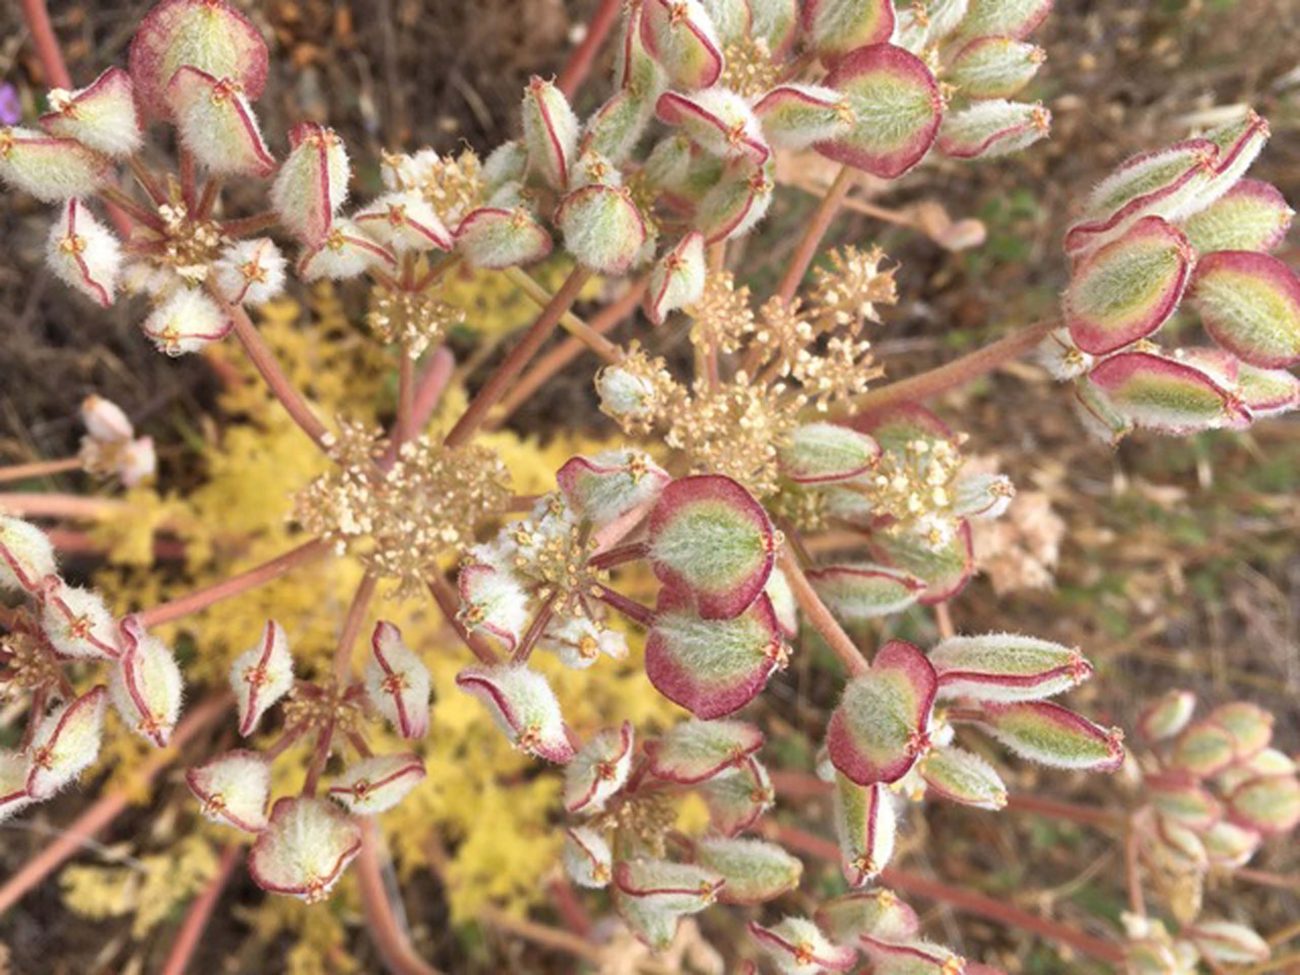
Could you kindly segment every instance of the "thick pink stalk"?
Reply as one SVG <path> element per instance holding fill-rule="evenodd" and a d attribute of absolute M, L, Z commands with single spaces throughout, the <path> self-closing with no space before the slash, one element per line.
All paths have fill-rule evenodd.
<path fill-rule="evenodd" d="M 589 22 L 583 39 L 575 49 L 558 77 L 556 84 L 566 97 L 571 99 L 588 75 L 599 51 L 617 21 L 623 0 L 600 0 L 600 4 Z"/>
<path fill-rule="evenodd" d="M 429 578 L 428 587 L 444 616 L 460 638 L 481 662 L 489 666 L 497 663 L 497 655 L 484 639 L 468 630 L 457 616 L 459 605 L 459 594 L 453 586 L 440 576 Z"/>
<path fill-rule="evenodd" d="M 190 962 L 216 906 L 240 858 L 243 848 L 239 843 L 231 842 L 223 849 L 216 873 L 192 902 L 188 910 L 161 971 L 161 975 L 183 975 Z"/>
<path fill-rule="evenodd" d="M 23 18 L 32 36 L 33 43 L 44 72 L 47 85 L 52 88 L 74 89 L 74 85 L 62 54 L 60 45 L 54 32 L 45 0 L 20 0 Z M 110 217 L 119 233 L 124 237 L 130 234 L 132 227 L 131 219 L 118 207 L 110 203 L 107 207 Z"/>
<path fill-rule="evenodd" d="M 856 171 L 847 166 L 843 166 L 805 226 L 804 233 L 791 256 L 776 293 L 788 305 L 794 297 L 845 197 L 856 180 Z"/>
<path fill-rule="evenodd" d="M 1057 323 L 1048 319 L 1016 331 L 993 343 L 937 368 L 869 391 L 856 398 L 849 409 L 840 411 L 859 415 L 875 412 L 905 403 L 920 403 L 939 394 L 961 386 L 1029 353 L 1036 348 Z"/>
<path fill-rule="evenodd" d="M 328 450 L 329 432 L 285 374 L 258 330 L 242 307 L 233 305 L 212 291 L 212 295 L 232 322 L 237 337 L 253 364 L 272 392 L 297 424 L 322 450 Z"/>
<path fill-rule="evenodd" d="M 589 342 L 576 336 L 570 336 L 538 360 L 533 367 L 524 374 L 503 399 L 500 410 L 491 423 L 491 427 L 499 426 L 552 377 L 590 348 Z M 635 309 L 644 295 L 649 278 L 642 278 L 594 315 L 588 323 L 592 332 L 603 336 L 621 324 Z"/>
<path fill-rule="evenodd" d="M 852 640 L 835 619 L 808 581 L 791 548 L 787 546 L 782 548 L 778 558 L 779 565 L 785 575 L 797 603 L 808 619 L 818 631 L 852 676 L 864 673 L 868 667 L 867 661 Z"/>
<path fill-rule="evenodd" d="M 0 468 L 0 483 L 18 481 L 64 473 L 81 469 L 82 463 L 79 457 L 70 457 L 57 460 L 40 461 L 21 464 Z"/>
<path fill-rule="evenodd" d="M 11 875 L 0 888 L 0 917 L 72 856 L 85 848 L 87 842 L 107 826 L 130 805 L 131 801 L 127 792 L 111 792 L 103 795 L 16 872 Z M 133 786 L 137 788 L 150 784 L 155 777 L 177 757 L 182 746 L 219 719 L 228 717 L 233 704 L 233 696 L 226 692 L 210 698 L 191 708 L 175 729 L 167 748 L 156 751 L 133 775 Z"/>
<path fill-rule="evenodd" d="M 461 445 L 468 441 L 487 417 L 488 412 L 501 398 L 511 384 L 550 336 L 562 317 L 573 305 L 591 273 L 583 267 L 574 269 L 531 326 L 483 386 L 445 439 L 446 446 L 453 447 Z"/>
<path fill-rule="evenodd" d="M 19 493 L 0 494 L 0 511 L 19 517 L 46 517 L 93 521 L 125 515 L 130 512 L 129 503 L 112 499 L 56 493 Z"/>
<path fill-rule="evenodd" d="M 400 352 L 397 413 L 393 436 L 394 441 L 398 446 L 411 438 L 413 429 L 414 395 L 414 363 L 404 348 Z"/>
<path fill-rule="evenodd" d="M 74 86 L 51 23 L 45 0 L 20 0 L 24 19 L 31 34 L 36 51 L 46 76 L 46 82 L 51 87 L 70 89 Z"/>
<path fill-rule="evenodd" d="M 352 649 L 360 632 L 368 609 L 375 593 L 377 580 L 373 574 L 366 572 L 354 595 L 342 627 L 334 658 L 334 677 L 341 686 L 345 685 L 350 675 Z"/>
<path fill-rule="evenodd" d="M 147 628 L 169 622 L 206 608 L 218 602 L 272 581 L 293 569 L 322 557 L 331 551 L 331 544 L 321 539 L 314 539 L 267 562 L 208 587 L 151 608 L 141 613 L 139 617 L 141 624 Z"/>
<path fill-rule="evenodd" d="M 362 845 L 354 867 L 367 930 L 384 965 L 392 975 L 441 975 L 438 971 L 418 957 L 396 917 L 383 880 L 380 862 L 380 840 L 374 819 L 362 819 Z"/>
<path fill-rule="evenodd" d="M 895 868 L 886 868 L 879 877 L 882 884 L 906 893 L 914 894 L 1037 936 L 1087 955 L 1111 965 L 1123 963 L 1124 952 L 1118 944 L 1098 938 L 1076 928 L 1028 913 L 1001 900 L 969 890 L 953 887 L 939 880 Z M 774 832 L 777 841 L 793 850 L 833 862 L 839 862 L 840 852 L 836 843 L 792 827 L 778 827 Z"/>

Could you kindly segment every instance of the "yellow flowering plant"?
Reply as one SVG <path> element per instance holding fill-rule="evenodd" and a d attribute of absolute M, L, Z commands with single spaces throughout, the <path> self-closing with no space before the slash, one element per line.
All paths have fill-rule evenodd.
<path fill-rule="evenodd" d="M 0 816 L 24 813 L 99 765 L 113 789 L 60 841 L 0 887 L 0 905 L 10 906 L 151 782 L 182 749 L 200 832 L 131 873 L 77 868 L 63 877 L 68 904 L 92 917 L 133 913 L 140 932 L 188 900 L 165 970 L 185 969 L 217 897 L 242 862 L 257 888 L 311 905 L 286 908 L 272 896 L 253 923 L 260 937 L 302 931 L 288 968 L 348 970 L 331 895 L 358 909 L 383 964 L 402 975 L 429 975 L 399 920 L 385 870 L 437 872 L 457 921 L 506 909 L 520 933 L 599 965 L 616 964 L 615 940 L 595 941 L 587 904 L 601 905 L 653 952 L 678 952 L 702 930 L 689 918 L 721 903 L 749 919 L 745 935 L 713 944 L 731 970 L 834 971 L 948 975 L 997 971 L 930 940 L 895 888 L 967 910 L 1140 975 L 1263 961 L 1269 946 L 1245 924 L 1198 917 L 1204 866 L 1242 866 L 1266 836 L 1300 823 L 1300 786 L 1262 711 L 1237 703 L 1189 725 L 1180 698 L 1143 719 L 1157 748 L 1142 769 L 1153 795 L 1120 824 L 1154 843 L 1148 874 L 1180 876 L 1169 931 L 1140 898 L 1143 863 L 1128 856 L 1134 910 L 1125 934 L 1098 935 L 923 877 L 894 864 L 899 828 L 915 804 L 939 799 L 990 811 L 1014 805 L 1113 826 L 1106 812 L 1012 795 L 989 755 L 994 747 L 1051 768 L 1109 774 L 1132 764 L 1121 734 L 1053 700 L 1092 678 L 1079 649 L 1024 634 L 943 635 L 929 650 L 895 638 L 867 653 L 848 631 L 915 606 L 945 606 L 973 576 L 972 523 L 1001 517 L 1016 492 L 1009 478 L 968 463 L 965 437 L 923 404 L 1031 351 L 1070 389 L 1086 424 L 1111 440 L 1139 429 L 1178 434 L 1244 425 L 1300 405 L 1300 278 L 1272 255 L 1291 213 L 1273 188 L 1242 177 L 1269 134 L 1253 112 L 1197 138 L 1126 161 L 1090 194 L 1064 244 L 1073 266 L 1060 314 L 922 375 L 883 385 L 867 328 L 898 295 L 895 271 L 879 248 L 844 246 L 810 272 L 826 231 L 862 175 L 896 181 L 931 155 L 966 161 L 1027 149 L 1049 132 L 1046 109 L 1014 100 L 1044 61 L 1027 38 L 1049 12 L 1050 0 L 978 0 L 897 6 L 889 0 L 637 0 L 604 4 L 583 55 L 558 83 L 534 77 L 522 95 L 521 136 L 486 155 L 385 152 L 380 196 L 349 204 L 353 164 L 341 135 L 316 121 L 296 124 L 279 159 L 256 120 L 270 53 L 253 23 L 225 0 L 161 0 L 136 28 L 127 64 L 73 91 L 39 2 L 26 6 L 56 88 L 38 128 L 0 129 L 0 179 L 57 209 L 46 254 L 55 275 L 99 305 L 140 298 L 143 335 L 167 356 L 204 353 L 223 378 L 227 429 L 200 447 L 200 473 L 184 492 L 154 486 L 156 448 L 113 403 L 88 399 L 79 457 L 0 471 L 2 481 L 78 467 L 127 487 L 124 499 L 0 496 L 1 677 L 25 714 L 25 730 L 0 756 Z M 779 157 L 809 149 L 839 166 L 771 294 L 759 302 L 729 265 L 729 248 L 761 223 L 776 190 Z M 810 644 L 821 643 L 844 677 L 841 695 L 805 755 L 811 773 L 769 766 L 768 733 L 742 711 Z M 593 390 L 620 435 L 605 442 L 565 433 L 543 446 L 500 429 L 510 413 L 584 349 L 602 359 Z M 110 563 L 93 589 L 72 584 L 58 566 L 60 535 L 35 521 L 91 514 Z M 583 120 L 569 98 L 614 21 L 618 54 L 611 96 Z M 447 339 L 463 329 L 508 347 L 471 395 Z M 650 329 L 621 346 L 604 334 L 640 307 L 653 327 L 685 326 L 689 362 L 654 354 Z M 1187 298 L 1214 345 L 1165 349 L 1154 338 Z M 768 815 L 784 799 L 815 799 L 834 843 Z M 805 889 L 799 852 L 838 863 L 846 893 Z M 228 214 L 224 181 L 267 181 L 265 211 Z M 175 131 L 175 169 L 148 164 L 141 151 L 153 123 Z M 517 920 L 541 900 L 542 881 L 571 932 Z M 347 321 L 335 287 L 366 287 L 364 333 Z M 291 276 L 311 288 L 309 323 L 283 292 Z"/>

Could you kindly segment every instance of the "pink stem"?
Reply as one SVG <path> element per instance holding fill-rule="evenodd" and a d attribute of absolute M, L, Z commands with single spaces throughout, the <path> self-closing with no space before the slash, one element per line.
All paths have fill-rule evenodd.
<path fill-rule="evenodd" d="M 955 908 L 1049 940 L 1093 957 L 1108 964 L 1117 965 L 1123 963 L 1124 953 L 1119 945 L 1095 937 L 1073 927 L 1028 913 L 1012 906 L 1005 901 L 967 890 L 953 887 L 938 880 L 895 868 L 886 868 L 880 875 L 881 884 L 943 903 Z M 779 827 L 776 831 L 778 842 L 792 849 L 833 862 L 839 862 L 840 852 L 836 843 L 792 827 Z"/>
<path fill-rule="evenodd" d="M 117 500 L 57 493 L 19 493 L 0 494 L 0 510 L 19 517 L 51 517 L 93 521 L 128 514 L 130 509 L 129 504 Z"/>
<path fill-rule="evenodd" d="M 344 621 L 334 657 L 334 671 L 335 677 L 340 686 L 345 684 L 349 675 L 352 649 L 359 634 L 367 611 L 374 595 L 377 581 L 374 575 L 367 572 L 358 586 Z"/>
<path fill-rule="evenodd" d="M 621 0 L 602 0 L 587 26 L 586 33 L 579 45 L 575 48 L 557 80 L 557 87 L 570 100 L 588 75 L 596 56 L 617 20 L 622 4 Z"/>
<path fill-rule="evenodd" d="M 232 323 L 237 337 L 257 370 L 275 396 L 302 430 L 324 451 L 328 451 L 329 431 L 316 417 L 302 396 L 285 375 L 271 350 L 243 308 L 231 304 L 215 292 L 210 291 Z"/>
<path fill-rule="evenodd" d="M 445 439 L 446 446 L 457 447 L 470 439 L 485 419 L 489 410 L 499 401 L 510 385 L 550 336 L 562 317 L 573 305 L 592 272 L 578 266 L 569 275 L 561 287 L 543 309 L 539 316 L 483 386 Z"/>
<path fill-rule="evenodd" d="M 398 351 L 400 356 L 399 367 L 397 415 L 393 438 L 394 443 L 399 446 L 411 438 L 414 430 L 414 362 L 404 347 Z"/>
<path fill-rule="evenodd" d="M 1034 350 L 1058 323 L 1048 320 L 1030 325 L 984 347 L 944 365 L 907 379 L 891 383 L 877 389 L 868 391 L 853 402 L 851 413 L 859 415 L 876 412 L 904 403 L 919 403 L 949 390 L 962 386 Z"/>
<path fill-rule="evenodd" d="M 293 569 L 322 557 L 331 551 L 331 544 L 321 539 L 314 539 L 267 562 L 208 587 L 151 608 L 141 613 L 139 617 L 141 624 L 147 628 L 169 622 L 206 608 L 218 602 L 270 582 Z"/>
<path fill-rule="evenodd" d="M 41 461 L 16 465 L 0 468 L 0 483 L 19 481 L 49 476 L 81 469 L 82 463 L 79 457 L 70 457 L 65 459 Z"/>
<path fill-rule="evenodd" d="M 591 348 L 588 342 L 575 336 L 571 336 L 541 357 L 519 380 L 502 400 L 500 410 L 491 423 L 494 428 L 502 424 L 525 402 L 553 376 Z M 643 277 L 594 315 L 589 322 L 591 332 L 603 336 L 621 324 L 635 309 L 644 295 L 648 284 L 648 277 Z"/>
<path fill-rule="evenodd" d="M 779 565 L 786 577 L 798 605 L 851 675 L 855 676 L 866 672 L 868 665 L 858 648 L 835 619 L 808 581 L 791 548 L 787 546 L 782 548 L 778 558 Z"/>
<path fill-rule="evenodd" d="M 46 76 L 46 83 L 51 87 L 70 89 L 74 87 L 70 74 L 64 61 L 59 43 L 53 29 L 46 4 L 43 0 L 20 0 L 24 19 L 31 34 L 36 51 Z"/>
<path fill-rule="evenodd" d="M 439 975 L 441 974 L 418 957 L 395 915 L 383 881 L 379 853 L 380 840 L 373 818 L 361 821 L 362 844 L 355 866 L 359 892 L 368 932 L 385 966 L 392 975 Z"/>
<path fill-rule="evenodd" d="M 805 231 L 792 255 L 776 292 L 785 304 L 790 304 L 798 289 L 845 197 L 856 180 L 856 171 L 848 166 L 843 166 L 805 226 Z"/>
<path fill-rule="evenodd" d="M 648 628 L 653 625 L 655 618 L 655 613 L 649 608 L 631 599 L 616 591 L 604 586 L 598 586 L 593 595 L 597 598 L 625 616 L 644 627 Z"/>
<path fill-rule="evenodd" d="M 219 899 L 228 883 L 242 851 L 242 847 L 237 843 L 232 842 L 223 849 L 216 873 L 191 904 L 165 962 L 160 975 L 183 975 L 190 962 Z"/>

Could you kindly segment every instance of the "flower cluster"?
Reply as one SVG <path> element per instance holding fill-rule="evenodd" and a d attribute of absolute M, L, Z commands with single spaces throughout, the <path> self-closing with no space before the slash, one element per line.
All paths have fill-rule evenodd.
<path fill-rule="evenodd" d="M 506 507 L 510 498 L 507 472 L 497 455 L 482 446 L 447 447 L 423 436 L 392 450 L 384 438 L 356 423 L 342 422 L 329 448 L 336 467 L 307 485 L 296 497 L 296 519 L 309 531 L 356 551 L 374 573 L 396 579 L 404 592 L 417 591 L 425 585 L 441 555 L 462 550 L 472 538 L 473 527 Z"/>
<path fill-rule="evenodd" d="M 698 374 L 689 385 L 674 380 L 662 359 L 650 357 L 636 347 L 601 372 L 596 381 L 602 407 L 629 435 L 662 429 L 665 444 L 686 454 L 695 470 L 728 475 L 762 498 L 775 493 L 781 484 L 786 455 L 811 428 L 799 426 L 801 413 L 811 405 L 821 412 L 847 402 L 881 374 L 873 362 L 870 342 L 860 335 L 866 322 L 878 321 L 876 307 L 896 301 L 893 271 L 880 269 L 884 253 L 850 248 L 833 254 L 830 268 L 819 268 L 807 306 L 773 297 L 754 313 L 748 288 L 738 287 L 728 272 L 706 273 L 702 238 L 696 233 L 652 271 L 646 305 L 650 320 L 661 323 L 671 310 L 683 307 L 691 320 L 690 338 L 699 356 L 716 361 L 717 355 L 745 350 L 744 359 L 725 381 L 713 373 Z"/>
<path fill-rule="evenodd" d="M 966 470 L 962 438 L 926 408 L 910 405 L 854 420 L 852 426 L 822 423 L 801 427 L 782 456 L 785 481 L 772 506 L 803 531 L 820 531 L 841 524 L 867 533 L 873 561 L 837 562 L 812 568 L 809 576 L 822 598 L 848 623 L 901 611 L 914 603 L 931 604 L 949 599 L 963 588 L 974 572 L 969 519 L 1000 518 L 1016 491 L 1006 476 Z"/>
<path fill-rule="evenodd" d="M 268 621 L 258 644 L 234 660 L 229 679 L 238 705 L 239 732 L 244 738 L 253 734 L 265 713 L 283 699 L 284 733 L 264 751 L 238 749 L 222 753 L 187 771 L 186 780 L 207 819 L 256 835 L 248 859 L 250 873 L 261 888 L 313 902 L 325 899 L 361 846 L 361 828 L 356 817 L 372 816 L 392 808 L 426 777 L 422 759 L 412 752 L 374 755 L 363 733 L 368 713 L 383 717 L 404 740 L 423 739 L 429 726 L 430 675 L 419 657 L 405 643 L 396 625 L 380 621 L 372 633 L 370 654 L 362 682 L 296 681 L 286 634 L 278 622 Z M 270 800 L 273 761 L 301 740 L 313 742 L 312 760 L 301 793 Z M 330 755 L 346 746 L 357 752 L 357 758 L 324 786 L 324 799 L 316 794 Z"/>
<path fill-rule="evenodd" d="M 77 778 L 98 756 L 107 706 L 111 704 L 127 727 L 157 747 L 167 746 L 181 709 L 183 676 L 169 647 L 147 632 L 137 616 L 115 619 L 100 593 L 68 584 L 59 574 L 53 546 L 43 531 L 27 522 L 0 513 L 0 592 L 19 595 L 23 602 L 15 609 L 0 608 L 0 622 L 6 631 L 0 638 L 0 686 L 7 695 L 27 697 L 27 728 L 17 749 L 0 752 L 0 818 L 5 818 L 34 803 L 48 799 Z"/>
<path fill-rule="evenodd" d="M 1135 427 L 1176 434 L 1223 427 L 1243 428 L 1255 420 L 1300 407 L 1300 381 L 1286 369 L 1300 362 L 1300 276 L 1269 252 L 1284 239 L 1293 212 L 1275 186 L 1243 176 L 1268 139 L 1268 123 L 1252 112 L 1207 134 L 1128 159 L 1094 189 L 1064 241 L 1074 267 L 1063 300 L 1064 325 L 1045 340 L 1041 358 L 1058 379 L 1072 380 L 1080 417 L 1101 437 L 1115 443 Z M 1152 338 L 1187 305 L 1215 345 L 1163 349 Z"/>

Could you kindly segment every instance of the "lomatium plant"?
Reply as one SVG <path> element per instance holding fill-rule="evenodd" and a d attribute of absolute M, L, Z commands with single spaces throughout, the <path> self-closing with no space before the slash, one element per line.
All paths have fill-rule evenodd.
<path fill-rule="evenodd" d="M 966 436 L 923 403 L 1018 356 L 1035 354 L 1063 381 L 1085 425 L 1111 442 L 1131 433 L 1237 428 L 1300 405 L 1300 279 L 1273 255 L 1292 214 L 1276 188 L 1244 176 L 1269 134 L 1256 114 L 1127 161 L 1082 198 L 1063 248 L 1070 275 L 1058 319 L 1035 324 L 927 374 L 887 383 L 869 338 L 881 309 L 898 301 L 898 266 L 868 242 L 833 250 L 809 273 L 831 220 L 864 173 L 884 185 L 936 156 L 968 161 L 1026 150 L 1049 133 L 1047 109 L 1015 98 L 1045 61 L 1030 39 L 1051 0 L 632 0 L 622 5 L 611 95 L 584 120 L 567 99 L 582 73 L 531 81 L 522 95 L 520 137 L 485 155 L 393 150 L 377 160 L 384 192 L 352 203 L 353 165 L 340 134 L 314 121 L 264 136 L 257 117 L 269 52 L 255 25 L 223 0 L 162 0 L 137 27 L 127 60 L 80 88 L 57 87 L 34 125 L 0 128 L 0 178 L 52 207 L 48 267 L 97 306 L 129 302 L 146 340 L 171 357 L 236 344 L 320 455 L 316 470 L 289 488 L 298 547 L 238 575 L 127 613 L 60 574 L 57 535 L 9 514 L 0 519 L 4 688 L 26 714 L 26 730 L 0 757 L 0 816 L 21 813 L 71 784 L 97 760 L 109 710 L 152 747 L 176 746 L 223 717 L 242 746 L 200 755 L 185 774 L 201 813 L 245 839 L 250 876 L 270 893 L 323 901 L 357 857 L 367 927 L 394 972 L 431 972 L 409 947 L 379 878 L 374 818 L 401 804 L 431 772 L 420 744 L 447 701 L 432 702 L 428 649 L 384 618 L 366 627 L 375 600 L 415 613 L 430 600 L 464 646 L 455 681 L 544 776 L 562 777 L 563 813 L 547 822 L 569 879 L 557 881 L 570 917 L 586 915 L 569 884 L 588 889 L 652 950 L 678 952 L 691 914 L 740 911 L 751 938 L 716 944 L 701 970 L 957 975 L 996 971 L 929 939 L 894 887 L 978 913 L 1138 975 L 1217 971 L 1267 958 L 1268 944 L 1245 923 L 1202 910 L 1206 876 L 1240 870 L 1262 843 L 1300 822 L 1295 763 L 1270 743 L 1271 718 L 1249 702 L 1224 703 L 1193 723 L 1190 694 L 1162 696 L 1138 721 L 1143 751 L 1129 755 L 1121 732 L 1070 709 L 1069 695 L 1094 672 L 1081 650 L 1021 633 L 947 634 L 928 648 L 895 639 L 863 646 L 861 623 L 954 599 L 973 574 L 972 521 L 999 518 L 1016 493 L 1010 480 L 971 463 Z M 897 837 L 919 805 L 940 800 L 997 812 L 1010 804 L 1002 758 L 1128 778 L 1129 809 L 1056 808 L 1058 814 L 1113 828 L 1128 850 L 1131 909 L 1126 930 L 1104 938 L 910 873 L 894 864 Z M 290 282 L 350 281 L 369 292 L 365 329 L 397 365 L 396 419 L 383 428 L 374 403 L 309 400 L 254 320 Z M 295 633 L 273 618 L 248 629 L 239 656 L 219 661 L 230 688 L 184 690 L 186 668 L 156 630 L 329 557 L 360 567 L 331 661 L 294 657 Z M 539 492 L 518 493 L 492 428 L 582 348 L 602 359 L 593 391 L 622 436 L 562 463 Z M 817 642 L 830 649 L 844 680 L 810 775 L 770 768 L 754 703 L 773 676 Z M 778 188 L 778 157 L 811 151 L 839 166 L 769 296 L 755 295 L 728 261 L 728 245 L 759 227 Z M 469 272 L 541 307 L 456 417 L 440 401 L 453 380 L 448 333 L 475 323 L 452 293 Z M 629 661 L 672 706 L 641 726 L 615 712 L 572 722 L 554 689 L 558 671 L 625 667 Z M 116 406 L 92 396 L 81 455 L 43 470 L 84 469 L 129 487 L 156 476 L 153 446 Z M 574 314 L 596 279 L 627 282 L 597 323 Z M 804 864 L 786 849 L 839 862 L 843 883 L 800 888 Z M 1176 315 L 1197 321 L 1211 344 L 1159 345 L 1156 336 Z M 222 191 L 231 182 L 264 186 L 265 210 L 234 215 Z M 831 844 L 770 814 L 824 808 Z M 604 335 L 639 304 L 646 320 L 623 346 Z M 668 327 L 689 336 L 689 357 L 651 353 Z M 554 289 L 524 268 L 548 259 L 570 269 Z M 6 905 L 53 867 L 47 863 L 5 886 Z M 558 357 L 536 358 L 558 329 L 570 333 Z M 473 740 L 441 760 L 475 763 Z M 358 673 L 352 645 L 368 633 L 370 648 Z M 598 944 L 556 941 L 600 961 Z M 56 79 L 62 64 L 48 43 L 41 52 Z M 200 626 L 188 656 L 208 653 Z M 174 138 L 175 168 L 157 165 Z"/>

